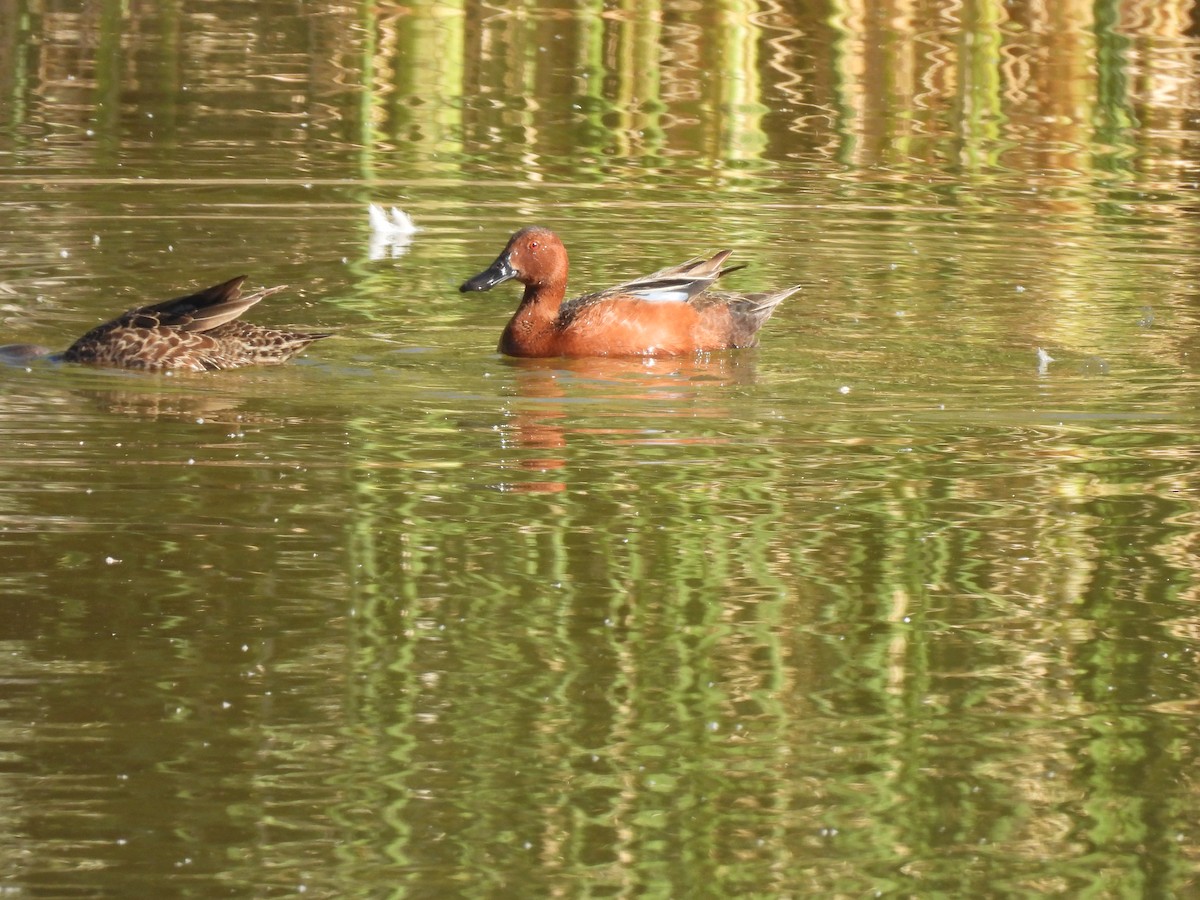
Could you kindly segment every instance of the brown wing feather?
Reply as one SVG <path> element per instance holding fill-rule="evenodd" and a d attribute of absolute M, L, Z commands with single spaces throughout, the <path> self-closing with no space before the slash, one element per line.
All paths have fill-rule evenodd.
<path fill-rule="evenodd" d="M 239 316 L 262 299 L 284 289 L 284 285 L 260 290 L 242 297 L 241 287 L 247 276 L 240 276 L 190 295 L 132 309 L 84 334 L 62 355 L 65 361 L 153 371 L 178 370 L 202 371 L 285 361 L 314 341 L 330 335 L 323 333 L 302 333 L 270 329 L 237 321 Z"/>
<path fill-rule="evenodd" d="M 702 297 L 717 279 L 744 266 L 720 268 L 732 253 L 732 249 L 725 249 L 708 258 L 698 257 L 677 265 L 664 268 L 652 273 L 606 289 L 571 299 L 562 306 L 559 318 L 560 326 L 569 323 L 584 309 L 599 302 L 618 297 L 635 297 L 651 303 L 693 302 Z M 655 298 L 655 294 L 681 294 L 679 298 Z"/>
<path fill-rule="evenodd" d="M 243 275 L 196 293 L 128 311 L 113 321 L 140 327 L 170 327 L 188 331 L 206 331 L 236 319 L 251 307 L 266 297 L 281 290 L 283 285 L 241 296 L 241 287 L 247 276 Z"/>

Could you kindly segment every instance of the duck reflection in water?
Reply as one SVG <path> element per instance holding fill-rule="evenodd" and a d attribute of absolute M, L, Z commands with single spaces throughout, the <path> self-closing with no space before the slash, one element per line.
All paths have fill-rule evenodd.
<path fill-rule="evenodd" d="M 542 475 L 542 479 L 507 482 L 500 486 L 505 491 L 528 493 L 555 493 L 565 491 L 568 483 L 547 476 L 569 469 L 568 448 L 570 436 L 591 436 L 613 446 L 723 444 L 726 438 L 672 435 L 671 418 L 728 420 L 736 411 L 718 399 L 728 396 L 721 389 L 754 381 L 756 370 L 753 356 L 730 354 L 702 354 L 690 357 L 642 358 L 517 359 L 509 363 L 516 371 L 517 398 L 510 404 L 502 431 L 503 449 L 520 452 L 519 458 L 502 460 L 502 467 Z M 652 428 L 620 425 L 616 420 L 637 416 L 639 407 L 648 411 L 656 426 Z M 607 417 L 615 420 L 611 427 L 571 423 L 585 409 L 590 420 Z"/>

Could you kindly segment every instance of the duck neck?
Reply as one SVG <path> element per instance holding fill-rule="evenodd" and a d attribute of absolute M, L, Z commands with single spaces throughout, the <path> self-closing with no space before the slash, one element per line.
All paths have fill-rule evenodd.
<path fill-rule="evenodd" d="M 565 284 L 544 283 L 526 285 L 520 305 L 505 329 L 500 345 L 501 352 L 519 356 L 541 355 L 541 344 L 552 337 L 565 294 Z"/>
<path fill-rule="evenodd" d="M 550 281 L 548 282 L 530 284 L 525 286 L 519 310 L 533 309 L 544 315 L 552 317 L 557 316 L 565 295 L 566 284 L 562 282 Z"/>

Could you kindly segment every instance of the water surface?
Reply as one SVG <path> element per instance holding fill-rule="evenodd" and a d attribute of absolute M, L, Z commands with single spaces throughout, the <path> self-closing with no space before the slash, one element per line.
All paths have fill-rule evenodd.
<path fill-rule="evenodd" d="M 253 310 L 253 320 L 337 331 L 289 367 L 165 378 L 44 363 L 0 368 L 0 883 L 15 896 L 1170 896 L 1196 891 L 1198 697 L 1196 294 L 1197 39 L 1190 3 L 980 3 L 922 8 L 731 3 L 325 6 L 238 2 L 55 5 L 0 1 L 0 340 L 62 346 L 116 311 L 240 275 L 291 288 Z M 728 280 L 744 291 L 804 284 L 767 325 L 760 349 L 684 360 L 508 361 L 493 350 L 518 291 L 461 296 L 456 285 L 491 262 L 512 230 L 533 221 L 555 227 L 571 249 L 573 286 L 582 292 L 730 245 L 749 267 Z M 422 228 L 409 245 L 372 246 L 367 202 L 404 207 Z"/>

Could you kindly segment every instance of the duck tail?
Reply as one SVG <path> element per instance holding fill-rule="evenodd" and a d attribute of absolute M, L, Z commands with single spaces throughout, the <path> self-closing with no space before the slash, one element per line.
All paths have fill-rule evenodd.
<path fill-rule="evenodd" d="M 777 307 L 786 299 L 801 290 L 802 285 L 795 285 L 776 292 L 753 297 L 754 303 L 749 312 L 757 324 L 760 328 L 771 316 Z"/>

